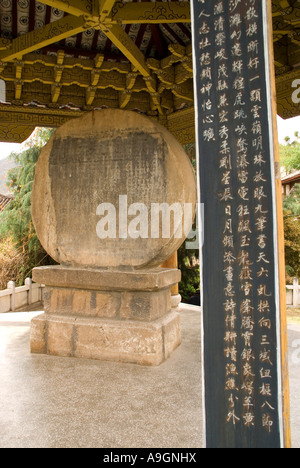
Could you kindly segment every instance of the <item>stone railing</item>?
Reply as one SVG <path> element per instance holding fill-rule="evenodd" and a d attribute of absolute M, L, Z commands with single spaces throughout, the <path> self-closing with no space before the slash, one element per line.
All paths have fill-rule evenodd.
<path fill-rule="evenodd" d="M 7 289 L 0 291 L 0 313 L 13 312 L 23 307 L 43 301 L 43 291 L 45 286 L 37 283 L 33 283 L 31 279 L 27 278 L 25 281 L 25 285 L 21 287 L 15 287 L 15 283 L 11 281 L 7 284 Z M 300 307 L 300 298 L 299 281 L 295 277 L 293 285 L 286 285 L 287 293 L 287 306 Z"/>
<path fill-rule="evenodd" d="M 0 291 L 0 313 L 13 312 L 23 307 L 33 304 L 37 303 L 43 300 L 43 290 L 44 286 L 36 283 L 33 283 L 31 279 L 27 278 L 25 281 L 25 285 L 20 287 L 16 287 L 14 282 L 10 281 L 7 286 L 7 289 Z"/>
<path fill-rule="evenodd" d="M 290 285 L 286 286 L 287 290 L 287 305 L 290 306 L 296 307 L 300 306 L 300 300 L 299 285 L 299 281 L 296 277 L 293 282 L 293 285 Z"/>

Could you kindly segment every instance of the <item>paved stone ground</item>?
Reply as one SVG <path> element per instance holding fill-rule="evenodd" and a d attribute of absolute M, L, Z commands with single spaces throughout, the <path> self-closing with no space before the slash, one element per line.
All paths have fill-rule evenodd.
<path fill-rule="evenodd" d="M 201 403 L 200 326 L 200 316 L 199 309 L 195 307 L 185 307 L 182 313 L 183 342 L 168 361 L 159 367 L 144 367 L 132 365 L 30 354 L 29 345 L 30 321 L 34 313 L 4 314 L 0 316 L 0 386 L 1 390 L 0 419 L 0 447 L 51 448 L 55 447 L 154 448 L 184 448 L 201 447 L 202 419 Z"/>
<path fill-rule="evenodd" d="M 183 337 L 182 345 L 165 364 L 155 368 L 132 365 L 30 354 L 29 347 L 30 319 L 39 312 L 7 314 L 0 315 L 0 382 L 1 394 L 0 417 L 0 447 L 51 448 L 55 447 L 156 448 L 196 448 L 202 446 L 202 429 L 200 343 L 200 317 L 199 308 L 191 306 L 181 306 Z M 299 409 L 300 367 L 300 325 L 289 325 L 289 343 L 292 439 L 294 448 L 300 448 L 300 413 Z"/>
<path fill-rule="evenodd" d="M 288 327 L 289 351 L 289 363 L 290 385 L 291 414 L 292 445 L 293 448 L 300 448 L 300 404 L 299 400 L 300 378 L 300 325 L 293 324 L 289 324 Z"/>

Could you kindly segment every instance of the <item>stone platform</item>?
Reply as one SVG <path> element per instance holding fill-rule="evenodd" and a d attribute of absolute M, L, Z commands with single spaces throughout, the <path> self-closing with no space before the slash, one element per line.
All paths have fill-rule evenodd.
<path fill-rule="evenodd" d="M 45 313 L 32 320 L 31 339 L 31 351 L 35 353 L 123 362 L 128 362 L 145 365 L 158 365 L 168 358 L 181 342 L 180 316 L 171 308 L 171 287 L 180 281 L 181 274 L 179 270 L 158 269 L 143 271 L 112 271 L 77 268 L 67 268 L 59 266 L 38 268 L 33 271 L 33 280 L 46 285 L 45 298 Z"/>
<path fill-rule="evenodd" d="M 93 360 L 68 358 L 30 353 L 30 320 L 44 310 L 42 306 L 29 309 L 25 312 L 0 314 L 0 379 L 1 391 L 0 420 L 0 448 L 192 448 L 203 447 L 203 432 L 201 360 L 201 311 L 199 307 L 180 304 L 179 309 L 182 326 L 182 344 L 165 363 L 158 367 L 146 367 L 123 363 L 105 362 Z M 300 448 L 300 416 L 298 399 L 300 382 L 299 346 L 295 347 L 300 341 L 300 325 L 289 325 L 289 352 L 291 404 L 292 448 Z"/>
<path fill-rule="evenodd" d="M 176 349 L 170 358 L 159 367 L 147 367 L 131 364 L 82 359 L 68 358 L 30 353 L 30 321 L 34 314 L 28 313 L 0 314 L 0 375 L 1 393 L 0 418 L 0 448 L 174 448 L 178 447 L 187 448 L 202 447 L 201 357 L 200 327 L 201 313 L 199 308 L 181 305 L 179 311 L 182 323 L 182 345 Z"/>

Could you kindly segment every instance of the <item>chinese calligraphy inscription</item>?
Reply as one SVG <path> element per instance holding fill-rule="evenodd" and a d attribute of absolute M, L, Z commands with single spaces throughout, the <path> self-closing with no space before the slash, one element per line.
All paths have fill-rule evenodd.
<path fill-rule="evenodd" d="M 281 443 L 279 392 L 279 380 L 276 275 L 274 198 L 272 184 L 272 150 L 270 142 L 266 64 L 264 10 L 265 0 L 193 0 L 194 54 L 196 77 L 195 85 L 198 114 L 198 141 L 200 176 L 200 195 L 204 208 L 204 244 L 202 254 L 202 285 L 204 324 L 204 353 L 207 445 L 213 447 L 279 447 Z"/>

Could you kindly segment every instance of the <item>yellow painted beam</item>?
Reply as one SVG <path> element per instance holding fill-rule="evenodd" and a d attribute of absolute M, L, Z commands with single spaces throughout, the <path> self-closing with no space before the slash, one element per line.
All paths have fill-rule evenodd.
<path fill-rule="evenodd" d="M 151 76 L 151 72 L 146 62 L 145 58 L 143 54 L 133 41 L 119 25 L 101 25 L 101 29 L 105 34 L 118 48 L 129 60 L 138 71 L 145 77 Z"/>
<path fill-rule="evenodd" d="M 99 0 L 99 18 L 100 22 L 104 22 L 106 19 L 110 14 L 114 5 L 116 2 L 116 0 Z"/>
<path fill-rule="evenodd" d="M 16 80 L 15 83 L 15 100 L 19 100 L 21 99 L 22 89 L 23 84 L 22 80 Z"/>
<path fill-rule="evenodd" d="M 71 0 L 73 1 L 65 0 L 41 0 L 41 3 L 60 10 L 75 16 L 89 15 L 93 16 L 93 1 L 87 0 Z"/>
<path fill-rule="evenodd" d="M 91 86 L 87 88 L 86 89 L 86 104 L 87 106 L 91 106 L 94 100 L 96 95 L 97 89 L 96 87 Z"/>
<path fill-rule="evenodd" d="M 131 3 L 124 4 L 121 2 L 116 3 L 111 19 L 114 23 L 119 21 L 125 24 L 139 24 L 180 23 L 191 23 L 190 2 L 178 2 L 153 2 Z"/>
<path fill-rule="evenodd" d="M 69 15 L 55 22 L 49 24 L 42 28 L 37 29 L 27 34 L 22 35 L 12 41 L 11 47 L 8 49 L 0 52 L 0 61 L 5 62 L 11 61 L 15 59 L 21 59 L 26 54 L 47 46 L 81 32 L 85 29 L 85 22 L 83 17 L 79 17 L 79 18 Z"/>
<path fill-rule="evenodd" d="M 57 103 L 57 102 L 59 98 L 62 86 L 58 84 L 55 84 L 51 86 L 51 93 L 52 103 Z"/>
<path fill-rule="evenodd" d="M 0 50 L 4 50 L 10 47 L 11 43 L 12 42 L 8 39 L 0 38 Z"/>
<path fill-rule="evenodd" d="M 132 40 L 126 33 L 120 25 L 104 25 L 100 25 L 101 29 L 106 35 L 118 48 L 128 59 L 132 64 L 134 69 L 139 71 L 145 80 L 148 90 L 151 95 L 155 107 L 161 115 L 163 112 L 159 100 L 157 96 L 156 87 L 156 80 L 152 77 L 151 71 L 146 62 L 144 55 Z"/>

